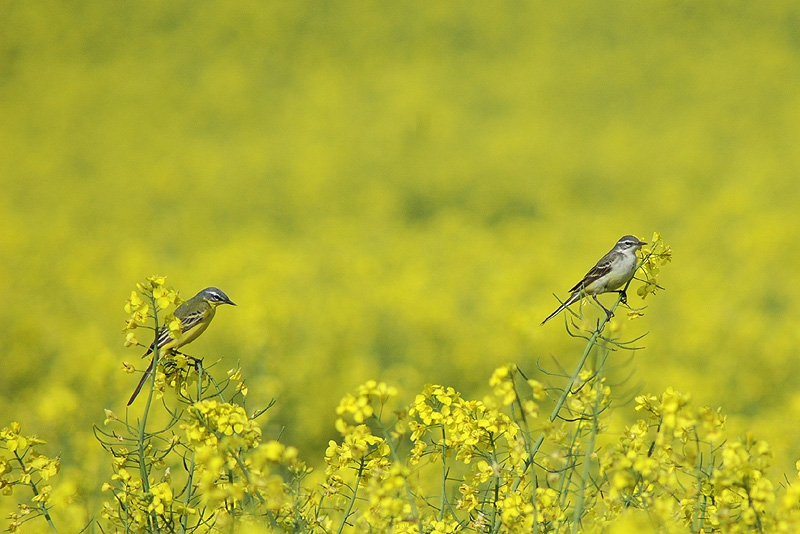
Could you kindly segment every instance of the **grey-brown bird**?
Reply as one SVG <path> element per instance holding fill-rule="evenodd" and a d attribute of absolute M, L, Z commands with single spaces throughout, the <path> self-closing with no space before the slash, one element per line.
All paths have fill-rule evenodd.
<path fill-rule="evenodd" d="M 569 306 L 581 299 L 583 295 L 591 296 L 606 313 L 609 318 L 612 313 L 602 305 L 597 298 L 597 295 L 608 292 L 617 291 L 633 278 L 638 262 L 636 252 L 639 248 L 647 243 L 640 240 L 632 235 L 626 235 L 620 239 L 612 249 L 598 261 L 596 265 L 585 275 L 581 281 L 572 288 L 570 297 L 541 323 L 543 325 Z"/>

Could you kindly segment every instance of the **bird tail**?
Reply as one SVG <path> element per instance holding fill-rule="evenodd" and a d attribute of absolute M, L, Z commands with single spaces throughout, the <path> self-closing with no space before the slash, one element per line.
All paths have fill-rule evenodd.
<path fill-rule="evenodd" d="M 140 392 L 145 382 L 150 375 L 152 371 L 155 358 L 153 358 L 150 363 L 150 364 L 144 373 L 136 388 L 128 401 L 127 406 L 129 406 L 133 403 Z"/>
<path fill-rule="evenodd" d="M 575 291 L 568 299 L 551 314 L 546 318 L 542 321 L 541 325 L 543 325 L 562 311 L 575 302 L 580 299 L 580 291 Z"/>

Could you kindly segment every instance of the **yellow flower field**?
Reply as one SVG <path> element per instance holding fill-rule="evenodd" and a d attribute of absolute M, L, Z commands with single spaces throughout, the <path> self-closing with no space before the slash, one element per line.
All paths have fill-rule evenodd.
<path fill-rule="evenodd" d="M 215 517 L 215 528 L 301 530 L 283 507 L 305 497 L 327 513 L 301 516 L 309 532 L 402 530 L 391 518 L 406 517 L 406 531 L 574 531 L 596 519 L 603 532 L 638 532 L 669 516 L 678 532 L 787 529 L 797 521 L 800 444 L 800 298 L 800 150 L 800 13 L 791 2 L 622 2 L 555 4 L 232 2 L 43 2 L 0 2 L 0 310 L 0 510 L 4 528 L 19 520 L 19 532 L 51 531 L 33 503 L 48 502 L 57 531 L 153 531 L 159 518 L 175 512 L 180 532 L 201 502 L 210 510 L 255 506 L 274 522 L 251 524 L 235 513 Z M 128 335 L 126 301 L 143 279 L 165 274 L 161 287 L 185 300 L 206 286 L 219 286 L 238 305 L 220 310 L 207 332 L 184 351 L 214 378 L 199 376 L 191 358 L 170 360 L 174 374 L 158 374 L 167 407 L 199 385 L 223 397 L 187 404 L 182 419 L 152 446 L 195 456 L 197 500 L 179 493 L 181 461 L 166 456 L 150 482 L 133 463 L 146 403 L 125 404 L 148 362 Z M 635 280 L 627 297 L 636 317 L 620 304 L 597 345 L 638 340 L 586 365 L 597 374 L 575 375 L 584 388 L 564 395 L 563 406 L 577 417 L 562 429 L 546 421 L 588 343 L 567 333 L 565 316 L 589 337 L 604 316 L 588 298 L 581 321 L 568 314 L 539 326 L 594 263 L 625 233 L 650 242 L 657 231 L 674 254 L 657 275 L 658 291 L 642 300 Z M 114 458 L 103 444 L 124 426 L 130 449 Z M 110 495 L 126 495 L 138 515 L 121 519 Z M 151 425 L 171 420 L 154 394 Z M 149 346 L 153 331 L 140 328 L 134 339 Z M 455 477 L 431 490 L 448 464 Z M 22 472 L 13 452 L 30 451 Z M 33 501 L 28 478 L 45 490 Z M 485 497 L 486 485 L 496 484 L 496 499 Z M 617 301 L 612 294 L 599 297 L 605 307 Z"/>

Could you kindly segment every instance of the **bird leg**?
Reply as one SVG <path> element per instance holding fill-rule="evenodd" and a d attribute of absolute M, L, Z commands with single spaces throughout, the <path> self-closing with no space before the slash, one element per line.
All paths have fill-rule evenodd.
<path fill-rule="evenodd" d="M 196 372 L 199 372 L 199 369 L 202 368 L 202 364 L 203 360 L 202 358 L 196 358 L 191 356 L 187 356 L 188 358 L 192 360 L 194 367 Z"/>
<path fill-rule="evenodd" d="M 621 297 L 620 302 L 625 305 L 627 305 L 628 304 L 627 299 L 627 294 L 625 290 L 621 290 L 616 291 Z"/>
<path fill-rule="evenodd" d="M 609 320 L 613 317 L 614 313 L 609 310 L 605 308 L 599 300 L 598 300 L 596 295 L 592 295 L 593 298 L 596 302 L 605 312 L 607 316 L 607 320 Z"/>
<path fill-rule="evenodd" d="M 202 367 L 202 363 L 203 359 L 194 357 L 182 352 L 175 350 L 177 351 L 174 351 L 175 354 L 179 354 L 190 360 L 192 364 L 196 371 L 197 371 L 199 367 Z"/>

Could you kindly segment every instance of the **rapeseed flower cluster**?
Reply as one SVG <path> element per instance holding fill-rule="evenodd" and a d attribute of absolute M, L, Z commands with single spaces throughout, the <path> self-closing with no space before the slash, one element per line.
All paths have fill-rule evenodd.
<path fill-rule="evenodd" d="M 221 283 L 250 301 L 202 341 L 203 349 L 235 346 L 258 397 L 278 394 L 284 409 L 272 421 L 288 439 L 321 462 L 341 386 L 394 376 L 406 383 L 404 403 L 432 380 L 482 400 L 485 379 L 498 364 L 560 354 L 574 342 L 556 328 L 533 330 L 540 311 L 551 310 L 544 295 L 579 273 L 618 235 L 649 220 L 670 224 L 682 248 L 680 283 L 669 289 L 667 306 L 652 311 L 659 325 L 623 324 L 628 332 L 661 331 L 636 364 L 640 380 L 656 395 L 670 385 L 711 398 L 771 443 L 777 469 L 791 473 L 800 427 L 784 423 L 800 417 L 796 388 L 800 278 L 797 273 L 798 160 L 791 148 L 799 136 L 796 5 L 786 1 L 738 2 L 734 10 L 707 3 L 627 3 L 617 10 L 605 3 L 460 3 L 455 13 L 436 3 L 373 4 L 323 11 L 315 2 L 258 3 L 188 4 L 144 0 L 123 13 L 95 0 L 70 10 L 58 2 L 5 2 L 3 13 L 2 177 L 0 266 L 5 294 L 0 312 L 3 370 L 0 427 L 19 419 L 28 433 L 46 433 L 50 458 L 62 451 L 66 478 L 91 499 L 107 465 L 82 433 L 131 380 L 111 374 L 120 359 L 113 340 L 116 282 L 149 265 L 179 269 L 194 283 Z"/>
<path fill-rule="evenodd" d="M 634 411 L 645 417 L 626 427 L 617 441 L 610 440 L 609 420 L 613 398 L 611 388 L 596 372 L 582 371 L 563 405 L 567 414 L 558 425 L 540 422 L 542 441 L 532 439 L 537 419 L 533 410 L 522 410 L 514 387 L 507 386 L 522 373 L 513 365 L 500 367 L 491 376 L 492 394 L 482 401 L 467 400 L 451 387 L 427 385 L 406 410 L 395 411 L 400 421 L 408 418 L 408 435 L 376 436 L 366 424 L 345 426 L 342 443 L 331 442 L 327 456 L 330 471 L 324 494 L 343 498 L 338 505 L 328 509 L 328 521 L 338 515 L 341 525 L 354 525 L 359 532 L 492 532 L 612 532 L 638 521 L 632 511 L 642 510 L 648 526 L 658 532 L 791 532 L 800 525 L 800 476 L 784 490 L 783 497 L 766 475 L 773 457 L 768 444 L 749 435 L 740 440 L 726 438 L 725 417 L 718 408 L 693 407 L 690 396 L 669 388 L 660 395 L 637 396 Z M 361 406 L 375 386 L 372 382 L 354 395 L 347 395 L 340 406 Z M 373 411 L 365 420 L 373 428 L 388 428 Z M 409 438 L 411 447 L 407 454 L 395 454 L 403 438 Z M 545 397 L 540 383 L 533 381 L 529 395 Z M 347 477 L 339 476 L 345 466 L 351 471 Z"/>
<path fill-rule="evenodd" d="M 159 313 L 171 306 L 180 304 L 180 299 L 177 292 L 171 288 L 165 286 L 166 280 L 165 276 L 154 275 L 146 278 L 145 282 L 137 283 L 137 289 L 132 291 L 124 307 L 125 313 L 130 314 L 123 332 L 126 337 L 125 346 L 137 346 L 141 345 L 136 335 L 136 329 L 143 328 L 154 330 L 165 325 L 169 328 L 171 336 L 175 338 L 181 335 L 181 329 L 180 322 L 174 316 L 167 314 L 162 317 Z M 156 325 L 151 325 L 154 321 Z"/>
<path fill-rule="evenodd" d="M 297 450 L 274 440 L 263 441 L 261 430 L 254 420 L 247 415 L 241 406 L 210 400 L 196 402 L 187 412 L 185 422 L 180 425 L 183 436 L 173 435 L 168 447 L 158 452 L 159 458 L 148 456 L 145 460 L 164 473 L 160 480 L 151 477 L 146 483 L 127 467 L 138 462 L 135 451 L 115 449 L 113 482 L 104 484 L 104 489 L 114 492 L 115 501 L 105 503 L 103 517 L 118 528 L 141 531 L 176 522 L 187 525 L 192 531 L 202 525 L 215 525 L 221 529 L 237 517 L 270 514 L 275 523 L 291 523 L 300 493 L 293 494 L 282 473 L 286 471 L 295 479 L 301 479 L 311 471 L 298 457 Z M 183 481 L 176 485 L 167 463 L 177 464 L 186 471 Z"/>
<path fill-rule="evenodd" d="M 468 465 L 476 455 L 484 460 L 491 459 L 499 442 L 504 442 L 506 450 L 516 443 L 519 429 L 501 409 L 487 406 L 483 401 L 466 401 L 453 388 L 436 385 L 428 385 L 422 393 L 417 395 L 409 410 L 409 416 L 414 418 L 409 423 L 414 452 L 411 458 L 412 462 L 419 462 L 426 450 L 436 459 L 443 454 L 454 452 L 456 458 Z M 508 399 L 507 391 L 503 391 L 501 402 Z"/>
<path fill-rule="evenodd" d="M 243 407 L 229 403 L 222 403 L 215 400 L 206 400 L 195 403 L 188 413 L 188 422 L 181 425 L 186 437 L 185 445 L 195 453 L 197 487 L 201 505 L 213 509 L 219 509 L 229 512 L 247 500 L 258 499 L 264 508 L 271 511 L 279 511 L 284 504 L 285 489 L 282 478 L 271 471 L 270 465 L 289 464 L 297 460 L 297 451 L 276 441 L 262 442 L 262 433 L 257 423 L 247 415 Z"/>
<path fill-rule="evenodd" d="M 0 495 L 12 496 L 16 487 L 28 487 L 31 491 L 30 502 L 22 502 L 17 505 L 16 511 L 9 514 L 8 532 L 15 532 L 25 523 L 37 517 L 44 517 L 53 526 L 49 511 L 52 488 L 48 481 L 60 471 L 60 458 L 50 458 L 39 453 L 35 447 L 46 443 L 35 436 L 26 436 L 21 433 L 21 425 L 14 422 L 0 430 L 0 450 L 7 454 L 0 454 Z"/>
<path fill-rule="evenodd" d="M 490 381 L 493 393 L 482 400 L 467 400 L 450 386 L 428 385 L 407 408 L 396 411 L 397 421 L 388 425 L 378 417 L 388 399 L 397 394 L 395 389 L 371 380 L 343 399 L 336 411 L 362 424 L 352 425 L 339 418 L 336 425 L 342 433 L 342 442 L 331 441 L 326 455 L 328 480 L 325 489 L 328 495 L 340 497 L 338 508 L 347 522 L 359 526 L 359 530 L 373 530 L 397 532 L 449 532 L 473 528 L 477 531 L 500 527 L 509 532 L 530 532 L 534 525 L 557 526 L 565 518 L 564 507 L 553 488 L 536 488 L 528 474 L 531 461 L 530 436 L 516 420 L 521 417 L 529 424 L 538 417 L 539 409 L 536 399 L 544 399 L 544 387 L 537 381 L 528 379 L 525 396 L 518 395 L 515 379 L 521 374 L 513 364 L 496 369 Z M 364 510 L 354 510 L 359 494 L 368 504 Z M 405 450 L 404 439 L 410 440 L 411 449 L 403 457 L 396 451 Z M 431 485 L 439 487 L 438 496 L 426 493 Z M 441 479 L 432 484 L 431 474 L 439 472 Z"/>
<path fill-rule="evenodd" d="M 326 474 L 330 477 L 345 468 L 357 466 L 361 476 L 369 477 L 374 470 L 379 472 L 388 466 L 388 457 L 390 453 L 390 447 L 386 437 L 375 435 L 371 427 L 364 423 L 378 420 L 375 413 L 380 414 L 388 401 L 397 395 L 397 389 L 384 383 L 371 380 L 359 387 L 355 395 L 347 394 L 336 407 L 337 418 L 335 426 L 343 438 L 341 443 L 330 440 L 325 456 L 327 465 Z"/>
<path fill-rule="evenodd" d="M 408 469 L 396 461 L 397 457 L 392 436 L 398 437 L 405 429 L 403 422 L 398 422 L 392 432 L 382 425 L 380 418 L 386 406 L 398 393 L 396 388 L 385 383 L 371 380 L 358 387 L 356 394 L 347 394 L 335 409 L 338 416 L 335 426 L 342 436 L 341 442 L 330 441 L 325 454 L 327 479 L 324 488 L 324 495 L 335 499 L 334 509 L 344 511 L 342 523 L 350 521 L 350 514 L 358 494 L 358 490 L 361 486 L 369 504 L 365 512 L 358 515 L 355 521 L 358 525 L 384 530 L 403 531 L 403 527 L 413 524 L 416 514 L 412 503 L 408 501 Z M 351 488 L 349 498 L 342 491 L 347 487 Z"/>
<path fill-rule="evenodd" d="M 311 472 L 294 447 L 264 437 L 259 421 L 266 409 L 249 414 L 243 405 L 247 392 L 241 368 L 232 369 L 221 383 L 202 380 L 194 402 L 188 393 L 165 400 L 159 425 L 149 424 L 150 406 L 134 424 L 107 409 L 105 423 L 114 431 L 95 430 L 104 448 L 111 453 L 113 474 L 103 488 L 114 497 L 104 504 L 101 515 L 111 530 L 133 532 L 220 532 L 243 526 L 251 531 L 327 533 L 374 532 L 423 534 L 467 532 L 488 533 L 624 532 L 631 525 L 667 533 L 795 532 L 800 526 L 800 474 L 782 488 L 768 477 L 774 455 L 768 444 L 749 433 L 738 439 L 727 436 L 722 410 L 692 404 L 691 396 L 668 387 L 662 394 L 636 396 L 633 412 L 639 418 L 620 432 L 611 432 L 615 398 L 604 372 L 609 353 L 629 346 L 603 334 L 606 322 L 598 322 L 575 369 L 532 379 L 516 364 L 501 365 L 490 374 L 488 395 L 472 400 L 451 386 L 428 384 L 406 407 L 398 404 L 398 388 L 371 379 L 343 398 L 335 410 L 339 440 L 330 440 L 325 455 L 325 477 L 307 485 Z M 46 482 L 58 472 L 58 462 L 33 451 L 43 441 L 21 435 L 18 423 L 0 431 L 0 443 L 11 456 L 0 456 L 0 487 L 9 494 L 15 485 L 30 485 L 34 497 L 11 515 L 10 530 L 19 529 L 28 519 L 41 516 L 51 522 L 48 505 L 52 489 Z M 159 292 L 164 280 L 155 277 L 139 287 L 144 299 L 129 298 L 131 321 L 140 316 L 157 322 L 157 311 L 175 304 L 174 293 Z"/>
<path fill-rule="evenodd" d="M 101 515 L 106 521 L 117 528 L 121 528 L 137 532 L 142 532 L 146 530 L 149 524 L 149 513 L 157 509 L 161 515 L 166 511 L 163 505 L 164 490 L 156 490 L 155 494 L 151 493 L 149 489 L 145 490 L 142 479 L 137 476 L 135 464 L 132 472 L 128 466 L 134 464 L 135 458 L 131 457 L 129 449 L 119 448 L 113 452 L 112 467 L 114 472 L 110 481 L 103 484 L 102 489 L 112 493 L 113 499 L 104 503 Z M 160 500 L 156 506 L 155 502 L 156 498 Z"/>
<path fill-rule="evenodd" d="M 741 439 L 726 439 L 724 431 L 726 418 L 720 411 L 708 407 L 692 408 L 690 396 L 668 388 L 661 396 L 643 395 L 636 398 L 636 411 L 647 416 L 627 428 L 618 443 L 608 449 L 601 459 L 599 472 L 608 482 L 609 488 L 604 499 L 607 519 L 618 516 L 622 509 L 638 508 L 646 511 L 665 532 L 792 532 L 799 527 L 800 492 L 796 481 L 789 485 L 780 504 L 776 507 L 776 489 L 767 474 L 773 456 L 768 444 L 748 434 Z"/>
<path fill-rule="evenodd" d="M 666 245 L 660 233 L 654 232 L 650 241 L 640 249 L 638 253 L 643 259 L 639 270 L 644 274 L 644 284 L 637 289 L 637 294 L 643 299 L 661 289 L 657 282 L 657 278 L 661 268 L 665 264 L 671 262 L 672 258 L 672 250 L 670 246 Z"/>
<path fill-rule="evenodd" d="M 223 528 L 236 518 L 269 516 L 269 521 L 275 524 L 292 523 L 298 499 L 309 494 L 296 483 L 311 471 L 298 457 L 297 450 L 274 440 L 264 440 L 256 418 L 264 415 L 266 408 L 251 415 L 234 399 L 245 400 L 248 391 L 240 368 L 231 369 L 224 380 L 218 383 L 206 373 L 199 361 L 177 354 L 167 359 L 155 382 L 158 389 L 170 383 L 179 393 L 170 401 L 164 399 L 164 413 L 154 413 L 154 407 L 148 403 L 140 419 L 134 424 L 106 409 L 105 425 L 114 425 L 114 431 L 96 430 L 100 442 L 112 455 L 113 476 L 102 488 L 113 493 L 114 499 L 105 503 L 102 516 L 113 528 L 128 531 L 155 531 L 180 525 L 183 532 L 206 531 L 210 528 Z M 164 277 L 151 277 L 137 287 L 125 307 L 130 315 L 127 329 L 149 328 L 156 332 L 160 312 L 177 303 L 177 293 L 164 287 Z M 187 384 L 196 381 L 198 372 L 204 373 L 195 394 L 190 394 Z M 156 426 L 149 423 L 151 415 L 161 420 Z M 233 398 L 222 398 L 230 388 L 234 391 Z M 296 481 L 292 487 L 287 480 Z"/>

